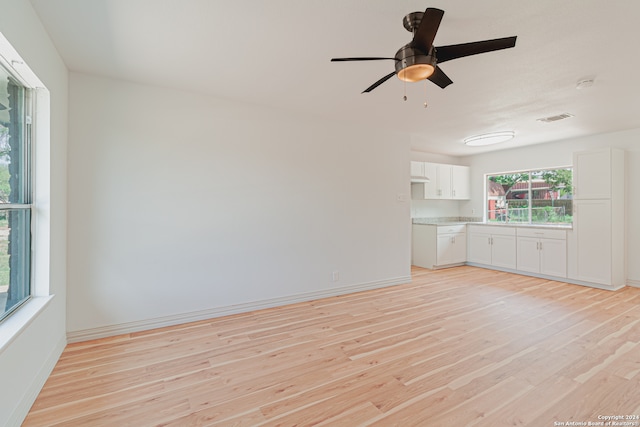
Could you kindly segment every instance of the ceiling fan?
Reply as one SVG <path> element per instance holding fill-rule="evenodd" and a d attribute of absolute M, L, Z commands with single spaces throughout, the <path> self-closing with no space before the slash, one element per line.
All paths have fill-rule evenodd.
<path fill-rule="evenodd" d="M 402 80 L 408 82 L 415 82 L 427 79 L 443 89 L 453 82 L 437 64 L 451 60 L 472 55 L 510 48 L 515 46 L 517 36 L 451 45 L 437 47 L 432 44 L 445 11 L 434 8 L 427 8 L 425 12 L 414 12 L 404 16 L 403 23 L 404 27 L 413 34 L 413 40 L 398 50 L 393 58 L 383 57 L 366 57 L 332 58 L 331 62 L 395 60 L 395 70 L 377 81 L 361 93 L 368 93 L 389 79 L 395 74 Z"/>

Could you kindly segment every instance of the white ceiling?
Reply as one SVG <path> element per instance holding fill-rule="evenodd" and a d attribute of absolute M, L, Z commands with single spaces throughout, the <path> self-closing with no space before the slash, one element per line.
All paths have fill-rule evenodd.
<path fill-rule="evenodd" d="M 637 0 L 537 0 L 533 1 L 489 0 L 480 1 L 408 0 L 30 0 L 70 70 L 206 94 L 378 128 L 411 133 L 413 150 L 453 155 L 465 155 L 597 133 L 640 127 L 640 80 L 636 75 L 640 62 L 638 53 L 640 4 Z M 443 90 L 432 83 L 406 84 L 407 101 L 403 101 L 404 83 L 394 77 L 367 95 L 360 92 L 393 69 L 393 61 L 330 63 L 332 57 L 367 56 L 391 56 L 413 36 L 402 27 L 403 15 L 429 7 L 442 8 L 445 13 L 434 42 L 436 46 L 518 35 L 516 48 L 449 61 L 440 66 L 455 83 Z M 470 135 L 513 129 L 516 139 L 488 148 L 465 146 L 461 140 Z M 535 119 L 569 112 L 576 117 L 552 123 L 542 123 Z M 576 90 L 576 83 L 585 78 L 596 79 L 591 88 Z"/>

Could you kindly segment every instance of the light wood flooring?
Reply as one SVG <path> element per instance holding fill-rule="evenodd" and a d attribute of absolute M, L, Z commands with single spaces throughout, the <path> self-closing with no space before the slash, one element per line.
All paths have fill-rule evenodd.
<path fill-rule="evenodd" d="M 461 267 L 435 271 L 413 268 L 413 283 L 294 305 L 69 345 L 30 411 L 23 426 L 138 426 L 461 426 L 553 426 L 570 421 L 597 422 L 599 416 L 640 414 L 640 288 L 628 288 L 613 292 L 471 267 Z"/>

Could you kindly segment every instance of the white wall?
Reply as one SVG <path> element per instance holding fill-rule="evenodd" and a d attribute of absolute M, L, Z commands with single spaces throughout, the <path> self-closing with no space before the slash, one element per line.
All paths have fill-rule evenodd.
<path fill-rule="evenodd" d="M 213 98 L 72 73 L 70 79 L 69 199 L 69 267 L 68 328 L 71 340 L 168 323 L 343 292 L 358 286 L 376 286 L 410 280 L 410 250 L 409 201 L 397 201 L 398 194 L 409 195 L 409 136 L 367 130 Z M 339 281 L 331 282 L 332 271 L 339 271 Z"/>
<path fill-rule="evenodd" d="M 627 271 L 628 281 L 633 284 L 640 285 L 640 265 L 636 262 L 640 257 L 640 185 L 640 129 L 634 129 L 567 140 L 509 150 L 505 150 L 469 157 L 462 160 L 471 165 L 471 180 L 472 200 L 461 205 L 461 215 L 471 215 L 472 208 L 479 212 L 483 212 L 483 186 L 484 174 L 489 173 L 546 167 L 567 166 L 573 163 L 572 157 L 574 152 L 609 146 L 624 149 L 626 153 L 626 189 Z"/>
<path fill-rule="evenodd" d="M 0 325 L 0 336 L 6 338 L 9 329 L 18 328 L 18 333 L 11 332 L 11 337 L 0 349 L 0 426 L 16 426 L 20 424 L 59 356 L 66 342 L 65 333 L 66 257 L 66 161 L 68 76 L 66 68 L 32 8 L 28 0 L 0 0 L 0 31 L 49 90 L 51 116 L 49 129 L 39 130 L 40 135 L 50 133 L 50 143 L 45 139 L 36 140 L 36 187 L 34 223 L 36 293 L 40 301 L 47 299 L 48 303 L 33 319 L 23 314 L 33 311 L 36 301 L 29 302 L 26 307 Z M 54 298 L 45 298 L 46 294 L 54 294 Z"/>

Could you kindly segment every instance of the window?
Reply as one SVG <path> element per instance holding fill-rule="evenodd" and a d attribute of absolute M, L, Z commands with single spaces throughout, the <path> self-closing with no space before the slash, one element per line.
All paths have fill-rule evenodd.
<path fill-rule="evenodd" d="M 30 278 L 31 262 L 31 201 L 30 122 L 31 118 L 30 107 L 31 91 L 0 63 L 0 319 L 4 318 L 29 299 L 31 292 Z"/>
<path fill-rule="evenodd" d="M 572 224 L 572 168 L 561 168 L 522 171 L 513 173 L 491 174 L 487 175 L 486 187 L 487 191 L 487 222 L 498 223 L 555 224 Z"/>

